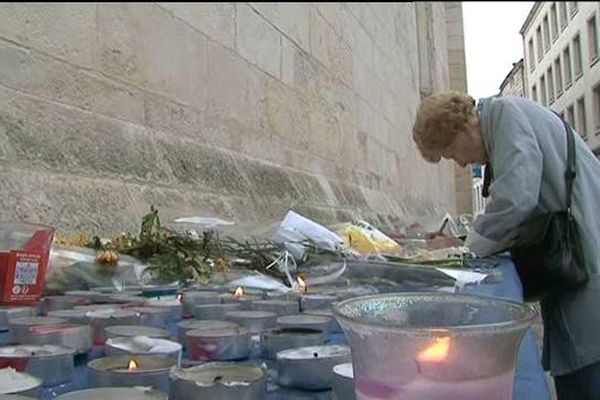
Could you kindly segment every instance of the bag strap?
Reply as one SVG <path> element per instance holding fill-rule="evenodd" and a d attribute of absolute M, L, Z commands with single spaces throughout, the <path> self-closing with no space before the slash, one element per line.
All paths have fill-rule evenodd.
<path fill-rule="evenodd" d="M 576 176 L 576 161 L 575 146 L 574 133 L 572 129 L 568 123 L 559 114 L 552 110 L 552 112 L 558 116 L 562 121 L 566 131 L 567 135 L 567 167 L 565 172 L 565 176 L 567 197 L 566 201 L 567 207 L 566 211 L 570 216 L 571 214 L 572 194 L 573 182 Z"/>

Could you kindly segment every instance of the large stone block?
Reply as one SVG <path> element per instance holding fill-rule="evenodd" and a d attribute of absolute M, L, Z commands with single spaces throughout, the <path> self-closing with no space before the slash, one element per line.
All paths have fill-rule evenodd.
<path fill-rule="evenodd" d="M 47 99 L 71 105 L 88 110 L 92 110 L 105 115 L 139 123 L 143 122 L 143 94 L 135 88 L 102 77 L 92 72 L 85 71 L 72 65 L 44 55 L 34 50 L 28 50 L 4 41 L 0 41 L 0 82 L 8 87 Z"/>
<path fill-rule="evenodd" d="M 264 113 L 264 106 L 266 78 L 258 69 L 251 66 L 234 53 L 218 45 L 209 44 L 208 50 L 209 58 L 208 66 L 209 86 L 209 107 L 212 112 L 228 116 L 241 122 L 249 128 L 256 130 L 260 129 Z"/>
<path fill-rule="evenodd" d="M 95 64 L 96 46 L 96 5 L 92 3 L 43 3 L 2 3 L 0 7 L 0 36 L 41 51 L 55 57 L 67 60 L 78 65 L 93 68 Z"/>
<path fill-rule="evenodd" d="M 169 181 L 169 172 L 164 169 L 165 165 L 158 153 L 152 139 L 144 129 L 134 124 L 99 116 L 74 108 L 29 97 L 9 89 L 0 88 L 0 123 L 7 139 L 7 145 L 15 158 L 11 160 L 14 164 L 64 173 L 79 173 L 83 175 L 120 177 L 145 181 Z"/>
<path fill-rule="evenodd" d="M 268 80 L 266 90 L 265 115 L 265 127 L 268 132 L 278 136 L 284 141 L 297 148 L 304 148 L 308 147 L 310 138 L 309 131 L 310 127 L 309 124 L 308 101 L 295 91 L 275 80 Z"/>
<path fill-rule="evenodd" d="M 99 66 L 102 72 L 134 83 L 150 90 L 189 104 L 201 109 L 206 108 L 207 90 L 207 41 L 205 37 L 158 6 L 144 3 L 122 3 L 120 4 L 99 4 L 98 11 Z"/>
<path fill-rule="evenodd" d="M 213 40 L 223 45 L 233 49 L 235 38 L 235 16 L 234 3 L 228 2 L 185 3 L 173 2 L 160 2 L 159 6 L 169 11 L 178 18 L 184 21 L 205 34 Z"/>
<path fill-rule="evenodd" d="M 311 3 L 305 3 L 287 2 L 283 3 L 262 2 L 258 3 L 249 3 L 251 7 L 257 11 L 261 15 L 300 47 L 307 51 L 309 50 L 309 15 L 313 6 Z"/>
<path fill-rule="evenodd" d="M 236 20 L 237 20 L 236 42 L 240 55 L 274 77 L 280 78 L 281 74 L 281 34 L 251 7 L 243 3 L 236 4 L 237 14 Z"/>

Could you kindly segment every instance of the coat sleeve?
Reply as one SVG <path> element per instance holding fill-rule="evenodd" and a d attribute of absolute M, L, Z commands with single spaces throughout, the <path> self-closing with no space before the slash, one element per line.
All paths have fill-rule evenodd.
<path fill-rule="evenodd" d="M 516 227 L 526 219 L 535 209 L 538 204 L 541 184 L 543 159 L 531 121 L 524 110 L 509 99 L 496 99 L 490 104 L 488 125 L 482 129 L 492 129 L 489 133 L 493 141 L 492 154 L 488 154 L 493 166 L 494 180 L 490 187 L 490 200 L 485 209 L 484 213 L 477 218 L 464 244 L 479 256 L 486 256 L 507 249 Z"/>

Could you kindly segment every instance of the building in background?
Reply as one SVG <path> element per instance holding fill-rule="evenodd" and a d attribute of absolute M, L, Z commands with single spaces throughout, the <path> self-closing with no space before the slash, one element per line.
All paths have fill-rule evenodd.
<path fill-rule="evenodd" d="M 377 226 L 388 226 L 425 215 L 442 215 L 456 212 L 455 172 L 450 160 L 433 165 L 423 161 L 412 140 L 411 127 L 422 96 L 449 88 L 450 76 L 448 57 L 464 58 L 462 38 L 447 32 L 449 10 L 453 31 L 460 9 L 441 2 L 365 3 L 234 3 L 0 3 L 0 219 L 49 223 L 64 232 L 80 231 L 108 235 L 137 229 L 140 219 L 153 204 L 167 222 L 177 217 L 195 215 L 214 216 L 250 225 L 256 230 L 280 220 L 290 208 L 326 224 L 359 217 Z"/>
<path fill-rule="evenodd" d="M 464 30 L 462 6 L 462 2 L 446 2 L 447 39 L 448 43 L 449 81 L 450 89 L 468 93 L 465 53 Z M 462 168 L 454 162 L 457 214 L 474 214 L 475 206 L 473 198 L 474 193 L 472 189 L 473 180 L 470 168 Z"/>
<path fill-rule="evenodd" d="M 526 97 L 524 80 L 524 75 L 523 58 L 517 62 L 513 63 L 513 67 L 500 85 L 499 92 L 501 96 L 509 96 L 509 95 L 521 97 Z"/>
<path fill-rule="evenodd" d="M 600 17 L 599 2 L 535 2 L 520 32 L 523 38 L 525 82 L 527 96 L 538 102 L 551 108 L 561 114 L 575 129 L 592 149 L 596 155 L 600 155 L 600 74 L 598 25 Z"/>

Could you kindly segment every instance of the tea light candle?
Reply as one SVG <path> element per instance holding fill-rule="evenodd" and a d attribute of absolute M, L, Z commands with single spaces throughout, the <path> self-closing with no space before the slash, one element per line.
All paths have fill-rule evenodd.
<path fill-rule="evenodd" d="M 88 314 L 94 337 L 94 343 L 97 345 L 103 345 L 106 339 L 105 332 L 104 333 L 105 327 L 117 325 L 139 325 L 141 322 L 141 318 L 140 314 L 125 310 L 117 309 L 101 309 L 103 310 L 91 311 Z"/>
<path fill-rule="evenodd" d="M 22 340 L 27 337 L 31 328 L 36 326 L 53 325 L 65 323 L 68 322 L 64 319 L 51 317 L 23 317 L 19 318 L 11 319 L 8 321 L 9 329 L 9 342 L 15 344 L 21 343 Z"/>
<path fill-rule="evenodd" d="M 238 303 L 242 304 L 241 310 L 250 310 L 252 302 L 258 300 L 262 300 L 262 296 L 250 295 L 245 293 L 241 287 L 238 287 L 234 293 L 230 294 L 221 294 L 220 297 L 222 304 Z"/>
<path fill-rule="evenodd" d="M 337 320 L 333 315 L 332 311 L 329 309 L 320 309 L 316 310 L 308 310 L 302 313 L 305 315 L 310 315 L 321 316 L 330 318 L 331 321 L 328 328 L 329 333 L 334 333 L 336 334 L 343 333 L 341 326 Z"/>
<path fill-rule="evenodd" d="M 266 330 L 274 327 L 276 323 L 277 315 L 271 312 L 255 311 L 234 311 L 226 313 L 225 318 L 247 328 L 251 334 L 259 334 Z"/>
<path fill-rule="evenodd" d="M 167 322 L 172 324 L 181 320 L 183 316 L 183 305 L 178 297 L 163 297 L 155 299 L 151 299 L 147 301 L 147 305 L 151 307 L 157 307 L 168 308 L 170 317 Z"/>
<path fill-rule="evenodd" d="M 0 306 L 0 331 L 7 331 L 9 328 L 8 320 L 12 319 L 34 316 L 34 310 L 32 307 L 20 306 Z"/>
<path fill-rule="evenodd" d="M 305 390 L 319 390 L 331 388 L 333 377 L 333 366 L 351 361 L 351 352 L 349 346 L 327 345 L 322 346 L 306 347 L 281 351 L 276 356 L 278 368 L 278 381 L 281 386 L 292 388 L 299 388 Z"/>
<path fill-rule="evenodd" d="M 239 303 L 233 303 L 229 304 L 214 304 L 198 305 L 193 307 L 193 314 L 195 319 L 202 320 L 218 320 L 223 317 L 227 312 L 232 311 L 240 310 L 242 305 Z"/>
<path fill-rule="evenodd" d="M 126 294 L 115 294 L 108 297 L 109 301 L 117 304 L 121 304 L 138 307 L 144 307 L 147 303 L 147 299 L 137 296 Z"/>
<path fill-rule="evenodd" d="M 169 339 L 169 332 L 163 329 L 144 326 L 138 325 L 113 325 L 105 328 L 105 337 L 107 338 L 130 337 L 143 336 L 151 338 L 156 338 Z"/>
<path fill-rule="evenodd" d="M 85 305 L 90 304 L 90 301 L 84 298 L 77 297 L 75 296 L 60 295 L 56 296 L 45 296 L 42 300 L 42 310 L 43 314 L 47 314 L 52 311 L 60 310 L 73 309 L 77 305 Z"/>
<path fill-rule="evenodd" d="M 121 287 L 111 286 L 93 287 L 92 290 L 96 292 L 104 293 L 109 294 L 119 294 L 142 295 L 142 286 L 132 285 L 126 285 Z"/>
<path fill-rule="evenodd" d="M 90 303 L 100 303 L 107 302 L 110 296 L 106 294 L 95 291 L 86 291 L 77 290 L 73 291 L 69 291 L 65 292 L 65 295 L 77 298 Z"/>
<path fill-rule="evenodd" d="M 208 329 L 192 330 L 187 332 L 188 353 L 191 359 L 197 361 L 222 361 L 243 359 L 248 357 L 251 349 L 251 337 L 249 331 L 245 328 L 241 327 L 231 328 Z"/>
<path fill-rule="evenodd" d="M 299 301 L 302 296 L 300 293 L 292 291 L 283 293 L 281 292 L 274 291 L 270 291 L 265 293 L 265 296 L 264 296 L 266 300 L 277 300 L 296 301 L 300 302 Z"/>
<path fill-rule="evenodd" d="M 21 372 L 26 372 L 42 380 L 43 386 L 52 386 L 65 383 L 70 381 L 73 371 L 74 366 L 73 364 L 74 350 L 60 346 L 48 345 L 36 346 L 38 345 L 20 345 L 0 348 L 0 363 L 4 366 L 9 366 Z"/>
<path fill-rule="evenodd" d="M 182 293 L 182 301 L 184 309 L 183 312 L 187 315 L 192 314 L 194 306 L 200 305 L 211 304 L 221 304 L 220 294 L 218 292 L 208 291 L 189 291 Z"/>
<path fill-rule="evenodd" d="M 59 324 L 35 326 L 31 327 L 26 335 L 22 340 L 22 344 L 43 345 L 58 345 L 73 349 L 76 354 L 84 354 L 91 350 L 93 346 L 93 335 L 90 325 L 84 325 L 69 323 L 61 323 Z"/>
<path fill-rule="evenodd" d="M 169 357 L 175 359 L 179 366 L 182 352 L 182 345 L 176 342 L 164 339 L 145 337 L 147 336 L 138 336 L 136 337 L 120 337 L 107 339 L 105 346 L 105 352 L 107 356 L 136 355 L 149 355 Z"/>
<path fill-rule="evenodd" d="M 169 322 L 170 318 L 170 311 L 168 308 L 156 307 L 149 307 L 145 306 L 143 307 L 127 307 L 124 309 L 132 311 L 141 315 L 141 321 L 142 325 L 147 326 L 158 328 L 164 328 L 168 327 Z"/>
<path fill-rule="evenodd" d="M 76 324 L 81 324 L 83 325 L 91 323 L 88 316 L 88 311 L 79 309 L 62 309 L 64 310 L 59 310 L 47 312 L 49 317 L 60 318 L 66 320 L 71 323 Z"/>
<path fill-rule="evenodd" d="M 275 359 L 277 353 L 284 350 L 293 348 L 322 345 L 325 341 L 325 335 L 323 331 L 311 329 L 293 328 L 277 328 L 265 331 L 261 335 L 261 345 L 263 356 L 268 359 Z"/>
<path fill-rule="evenodd" d="M 298 314 L 300 315 L 290 315 L 277 318 L 277 324 L 279 327 L 296 328 L 306 328 L 320 330 L 327 334 L 329 333 L 328 330 L 331 320 L 330 318 L 321 316 Z"/>
<path fill-rule="evenodd" d="M 333 367 L 333 391 L 337 399 L 342 400 L 355 400 L 356 398 L 354 382 L 353 368 L 352 363 L 342 363 L 344 364 L 339 364 Z"/>
<path fill-rule="evenodd" d="M 7 368 L 0 369 L 0 394 L 11 394 L 27 396 L 38 398 L 40 389 L 42 384 L 41 380 L 29 374 L 21 372 L 18 372 L 14 369 L 9 367 Z"/>
<path fill-rule="evenodd" d="M 137 386 L 150 387 L 165 393 L 169 393 L 169 385 L 168 374 L 170 369 L 177 364 L 176 360 L 170 358 L 154 356 L 128 356 L 108 357 L 92 360 L 87 364 L 88 368 L 90 385 L 92 387 L 132 387 Z"/>
<path fill-rule="evenodd" d="M 187 339 L 187 332 L 192 331 L 190 330 L 207 329 L 236 328 L 240 326 L 236 323 L 227 321 L 215 320 L 188 320 L 179 322 L 177 325 L 177 327 L 179 342 L 186 348 L 188 348 Z"/>
<path fill-rule="evenodd" d="M 167 400 L 167 395 L 159 391 L 143 387 L 125 388 L 106 387 L 102 388 L 99 388 L 76 391 L 61 395 L 55 398 L 57 400 L 110 400 L 114 399 L 141 400 Z"/>
<path fill-rule="evenodd" d="M 299 314 L 299 305 L 298 301 L 272 300 L 263 300 L 261 301 L 256 301 L 252 303 L 252 309 L 255 311 L 263 311 L 272 312 L 280 316 L 295 314 Z"/>
<path fill-rule="evenodd" d="M 262 400 L 266 398 L 267 386 L 267 379 L 264 370 L 258 367 L 240 365 L 228 363 L 220 363 L 213 362 L 185 369 L 174 368 L 170 373 L 171 387 L 170 400 L 194 400 L 198 399 L 209 400 Z"/>
<path fill-rule="evenodd" d="M 301 297 L 300 304 L 302 311 L 318 309 L 326 309 L 330 308 L 332 303 L 336 301 L 336 297 L 332 296 L 315 294 L 305 295 Z"/>

